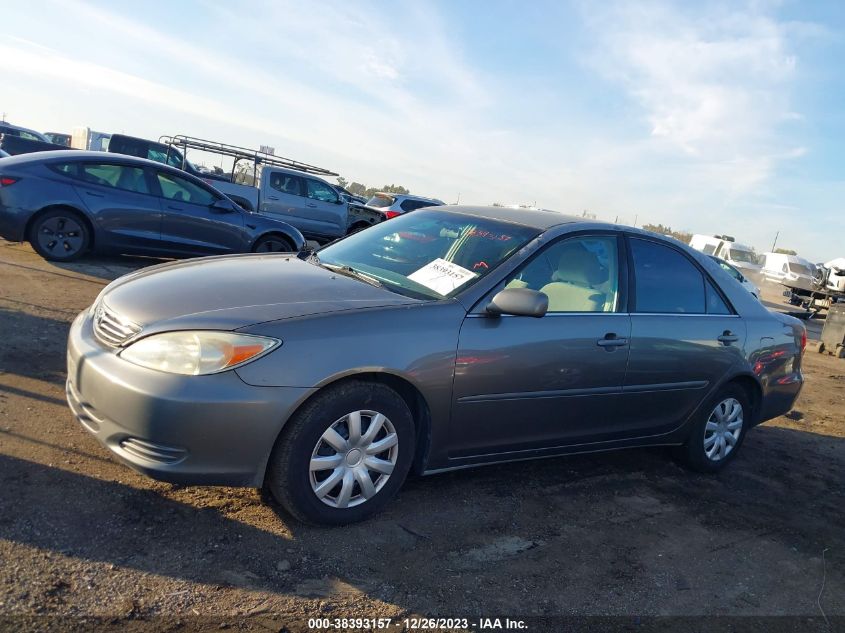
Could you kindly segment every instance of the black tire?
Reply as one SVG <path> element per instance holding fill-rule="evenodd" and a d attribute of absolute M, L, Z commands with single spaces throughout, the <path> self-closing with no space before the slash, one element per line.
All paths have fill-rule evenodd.
<path fill-rule="evenodd" d="M 66 262 L 76 260 L 87 252 L 91 242 L 91 235 L 87 223 L 79 213 L 70 209 L 55 209 L 42 214 L 36 218 L 31 226 L 28 238 L 34 250 L 45 259 L 53 261 Z"/>
<path fill-rule="evenodd" d="M 355 224 L 348 230 L 347 235 L 351 235 L 355 233 L 359 232 L 372 226 L 371 224 L 363 222 Z"/>
<path fill-rule="evenodd" d="M 289 420 L 277 442 L 269 463 L 265 483 L 274 497 L 292 516 L 306 523 L 330 525 L 341 525 L 360 521 L 380 511 L 396 494 L 403 483 L 411 466 L 415 449 L 415 436 L 413 418 L 405 401 L 392 389 L 382 384 L 351 380 L 328 388 L 311 400 Z M 357 477 L 352 485 L 350 506 L 336 507 L 342 496 L 343 480 L 327 490 L 324 501 L 318 498 L 315 488 L 341 471 L 347 471 L 347 457 L 351 455 L 352 449 L 344 455 L 342 465 L 317 471 L 325 479 L 318 480 L 309 467 L 313 456 L 321 457 L 326 446 L 322 437 L 333 426 L 343 438 L 344 421 L 352 412 L 378 412 L 387 419 L 376 437 L 382 439 L 391 432 L 395 432 L 398 440 L 392 471 L 381 484 L 382 475 L 366 472 L 376 492 L 364 500 L 364 492 Z M 388 450 L 374 455 L 381 463 L 389 461 Z M 361 419 L 362 441 L 367 436 L 362 415 Z M 343 452 L 336 451 L 337 455 L 330 455 L 333 460 Z M 364 451 L 361 455 L 369 459 Z"/>
<path fill-rule="evenodd" d="M 275 234 L 260 237 L 253 246 L 253 252 L 293 252 L 296 250 L 290 240 L 283 235 Z"/>
<path fill-rule="evenodd" d="M 738 454 L 751 421 L 752 412 L 748 395 L 739 384 L 728 384 L 702 406 L 697 419 L 685 444 L 676 452 L 683 463 L 693 470 L 706 473 L 715 473 L 727 466 Z M 710 436 L 716 435 L 716 445 L 721 444 L 717 435 L 729 433 L 730 424 L 722 426 L 722 422 L 717 419 L 717 408 L 730 399 L 741 405 L 742 423 L 732 445 L 722 457 L 717 453 L 712 457 L 708 455 L 708 447 L 711 451 L 714 445 L 705 446 Z M 719 426 L 719 430 L 708 430 L 709 421 Z M 729 440 L 724 445 L 728 446 Z"/>

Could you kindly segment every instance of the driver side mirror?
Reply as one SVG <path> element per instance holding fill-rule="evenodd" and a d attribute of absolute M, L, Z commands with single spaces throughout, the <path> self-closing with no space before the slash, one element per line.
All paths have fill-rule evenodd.
<path fill-rule="evenodd" d="M 528 316 L 538 318 L 544 316 L 548 309 L 548 296 L 544 293 L 526 288 L 505 288 L 495 295 L 486 308 L 487 314 L 491 316 L 500 316 L 504 314 L 519 316 Z"/>
<path fill-rule="evenodd" d="M 219 213 L 230 213 L 236 211 L 235 205 L 227 199 L 217 199 L 210 207 L 212 212 Z"/>

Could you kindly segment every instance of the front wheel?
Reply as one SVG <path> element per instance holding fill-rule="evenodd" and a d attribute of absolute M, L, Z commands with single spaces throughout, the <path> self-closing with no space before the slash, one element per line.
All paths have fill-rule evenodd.
<path fill-rule="evenodd" d="M 719 471 L 734 459 L 740 448 L 751 419 L 751 410 L 747 394 L 739 385 L 731 384 L 723 388 L 703 409 L 686 443 L 680 450 L 680 457 L 693 470 L 710 473 Z"/>
<path fill-rule="evenodd" d="M 288 239 L 279 235 L 270 235 L 262 237 L 257 240 L 253 247 L 253 252 L 293 252 L 295 249 Z"/>
<path fill-rule="evenodd" d="M 412 416 L 405 401 L 392 389 L 382 384 L 350 381 L 326 389 L 303 407 L 288 423 L 278 441 L 268 467 L 266 483 L 274 497 L 292 516 L 309 523 L 340 525 L 363 520 L 382 509 L 395 495 L 407 476 L 415 451 L 415 436 Z"/>

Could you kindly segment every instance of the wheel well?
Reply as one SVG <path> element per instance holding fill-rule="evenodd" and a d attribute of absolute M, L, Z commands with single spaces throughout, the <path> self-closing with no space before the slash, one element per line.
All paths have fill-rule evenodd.
<path fill-rule="evenodd" d="M 80 218 L 81 221 L 85 224 L 90 236 L 89 246 L 89 250 L 92 249 L 95 243 L 95 234 L 93 225 L 90 219 L 85 213 L 74 207 L 62 204 L 48 206 L 41 209 L 31 216 L 27 222 L 24 231 L 24 241 L 29 240 L 32 227 L 37 219 L 48 212 L 56 210 L 64 210 L 69 211 Z"/>
<path fill-rule="evenodd" d="M 745 391 L 751 404 L 752 412 L 752 419 L 754 424 L 756 424 L 760 414 L 762 398 L 762 390 L 760 386 L 753 377 L 746 375 L 742 375 L 732 379 L 728 384 L 737 384 Z"/>
<path fill-rule="evenodd" d="M 254 241 L 252 245 L 253 249 L 258 242 L 263 239 L 269 237 L 277 237 L 283 239 L 290 247 L 293 252 L 296 248 L 294 241 L 290 237 L 283 233 L 278 231 L 269 231 L 271 232 L 264 233 L 258 236 Z"/>
<path fill-rule="evenodd" d="M 288 421 L 313 399 L 326 389 L 348 381 L 364 381 L 378 383 L 388 386 L 398 393 L 409 407 L 415 425 L 416 439 L 415 453 L 411 468 L 412 472 L 420 475 L 424 470 L 429 451 L 431 432 L 431 419 L 430 410 L 424 397 L 414 385 L 406 380 L 396 375 L 379 372 L 366 372 L 346 376 L 324 385 L 299 404 L 295 411 L 289 416 Z M 276 441 L 276 446 L 284 433 L 284 427 Z"/>
<path fill-rule="evenodd" d="M 358 221 L 348 228 L 347 235 L 354 233 L 354 232 L 368 228 L 373 225 L 371 223 L 364 221 Z"/>

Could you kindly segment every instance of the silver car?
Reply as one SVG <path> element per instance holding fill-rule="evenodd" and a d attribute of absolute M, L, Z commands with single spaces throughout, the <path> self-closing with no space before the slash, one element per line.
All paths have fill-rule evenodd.
<path fill-rule="evenodd" d="M 159 479 L 188 484 L 266 486 L 292 515 L 309 522 L 339 524 L 360 520 L 385 507 L 410 472 L 429 474 L 483 464 L 638 446 L 670 445 L 692 469 L 714 473 L 735 458 L 750 427 L 790 410 L 802 386 L 801 361 L 807 333 L 799 320 L 768 311 L 709 257 L 648 232 L 545 212 L 496 208 L 441 207 L 417 211 L 357 233 L 315 253 L 224 256 L 154 266 L 114 281 L 72 325 L 68 345 L 67 400 L 83 426 L 128 466 Z"/>

